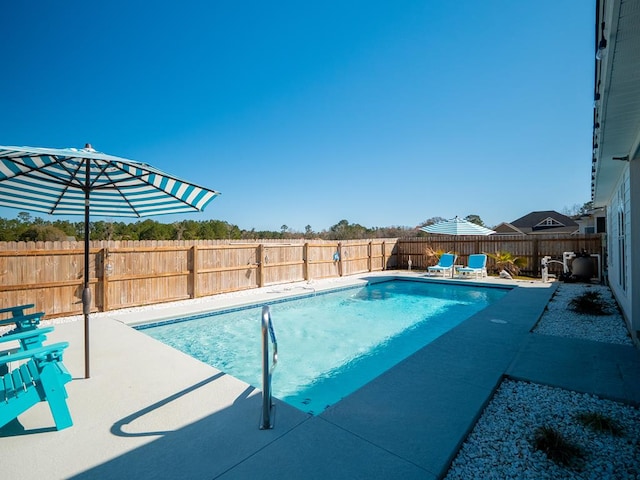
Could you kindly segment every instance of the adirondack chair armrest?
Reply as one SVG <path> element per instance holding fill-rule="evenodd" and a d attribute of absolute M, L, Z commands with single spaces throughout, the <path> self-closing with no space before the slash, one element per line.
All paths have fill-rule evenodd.
<path fill-rule="evenodd" d="M 33 358 L 38 365 L 49 362 L 62 360 L 63 350 L 68 347 L 69 343 L 67 342 L 60 342 L 58 343 L 44 346 L 28 350 L 18 352 L 13 354 L 0 357 L 0 365 L 4 365 L 11 362 L 29 359 Z"/>
<path fill-rule="evenodd" d="M 44 341 L 46 338 L 46 334 L 51 333 L 54 329 L 54 327 L 51 326 L 35 329 L 19 332 L 11 332 L 0 337 L 0 343 L 3 343 L 13 341 L 18 341 L 35 337 L 42 336 Z"/>
<path fill-rule="evenodd" d="M 0 320 L 0 326 L 5 326 L 15 324 L 17 330 L 31 329 L 36 328 L 39 324 L 41 320 L 46 314 L 43 312 L 31 313 L 33 314 L 24 315 L 22 314 Z"/>
<path fill-rule="evenodd" d="M 3 308 L 0 309 L 0 314 L 5 313 L 11 313 L 14 317 L 16 316 L 20 316 L 24 315 L 24 310 L 27 309 L 33 308 L 36 306 L 33 304 L 27 304 L 23 305 L 20 305 Z"/>

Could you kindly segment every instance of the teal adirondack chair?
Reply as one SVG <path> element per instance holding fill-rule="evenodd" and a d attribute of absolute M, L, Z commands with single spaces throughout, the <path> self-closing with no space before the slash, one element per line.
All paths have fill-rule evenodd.
<path fill-rule="evenodd" d="M 73 422 L 66 402 L 67 394 L 64 385 L 73 379 L 62 362 L 63 350 L 68 347 L 67 341 L 0 357 L 0 366 L 4 366 L 10 362 L 25 362 L 0 377 L 0 427 L 2 427 L 41 401 L 47 401 L 53 417 L 56 429 L 60 430 L 71 426 Z"/>
<path fill-rule="evenodd" d="M 0 343 L 17 342 L 19 346 L 6 350 L 0 351 L 0 358 L 6 355 L 17 353 L 15 352 L 41 347 L 46 339 L 46 335 L 55 329 L 52 327 L 37 328 L 40 318 L 45 314 L 41 313 L 17 317 L 6 320 L 16 324 L 14 329 L 0 336 Z M 7 365 L 0 365 L 0 375 L 4 375 L 8 370 Z"/>
<path fill-rule="evenodd" d="M 45 314 L 44 312 L 40 312 L 29 314 L 24 313 L 25 309 L 33 308 L 34 304 L 29 304 L 27 305 L 21 305 L 0 309 L 0 314 L 5 313 L 11 313 L 12 317 L 1 319 L 0 322 L 0 327 L 15 324 L 15 328 L 8 333 L 12 333 L 37 328 Z"/>
<path fill-rule="evenodd" d="M 19 351 L 42 347 L 47 337 L 47 334 L 51 333 L 55 328 L 51 326 L 49 327 L 37 328 L 21 331 L 13 331 L 0 337 L 0 344 L 16 341 L 19 345 L 14 348 L 0 351 L 0 358 L 6 355 L 13 354 Z"/>
<path fill-rule="evenodd" d="M 20 305 L 3 308 L 0 309 L 0 314 L 7 313 L 11 313 L 12 317 L 16 317 L 23 316 L 24 314 L 24 310 L 34 308 L 35 304 L 23 304 L 25 305 Z"/>

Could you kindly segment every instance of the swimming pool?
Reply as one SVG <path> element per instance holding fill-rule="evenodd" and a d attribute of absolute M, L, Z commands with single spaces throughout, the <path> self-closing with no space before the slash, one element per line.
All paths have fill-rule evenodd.
<path fill-rule="evenodd" d="M 298 297 L 161 322 L 136 328 L 165 343 L 256 387 L 261 389 L 261 306 L 269 303 L 278 341 L 278 366 L 273 375 L 272 389 L 274 396 L 308 413 L 317 414 L 365 384 L 474 314 L 502 297 L 508 289 L 403 280 L 393 280 Z"/>

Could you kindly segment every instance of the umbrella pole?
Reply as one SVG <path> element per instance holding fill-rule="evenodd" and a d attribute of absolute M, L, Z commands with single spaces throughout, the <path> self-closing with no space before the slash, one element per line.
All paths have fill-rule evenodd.
<path fill-rule="evenodd" d="M 455 266 L 456 265 L 458 260 L 457 256 L 456 247 L 457 240 L 457 236 L 454 236 L 454 245 L 453 249 L 454 257 L 454 264 L 451 270 L 451 276 L 452 280 L 454 278 Z"/>
<path fill-rule="evenodd" d="M 85 377 L 87 380 L 90 376 L 89 347 L 89 317 L 91 305 L 90 274 L 89 269 L 90 243 L 89 204 L 90 189 L 89 191 L 90 171 L 89 160 L 85 158 L 86 166 L 86 178 L 85 199 L 84 230 L 84 286 L 82 294 L 82 298 L 84 321 L 84 345 Z"/>

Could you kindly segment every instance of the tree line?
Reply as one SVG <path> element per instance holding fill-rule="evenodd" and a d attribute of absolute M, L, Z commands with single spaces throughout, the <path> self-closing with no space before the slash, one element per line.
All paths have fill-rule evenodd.
<path fill-rule="evenodd" d="M 106 221 L 91 221 L 89 231 L 91 240 L 213 240 L 218 239 L 241 240 L 270 239 L 293 239 L 303 238 L 310 239 L 339 240 L 373 238 L 402 238 L 426 235 L 419 228 L 445 219 L 441 217 L 433 217 L 414 227 L 393 226 L 389 227 L 366 227 L 343 219 L 328 229 L 317 232 L 308 224 L 303 232 L 298 232 L 283 224 L 279 231 L 246 230 L 222 220 L 183 220 L 171 223 L 163 223 L 150 219 L 134 222 Z M 27 212 L 20 212 L 15 219 L 0 218 L 0 241 L 78 241 L 84 239 L 84 221 L 59 220 L 51 221 L 36 217 Z M 470 214 L 466 219 L 484 226 L 479 216 Z"/>

